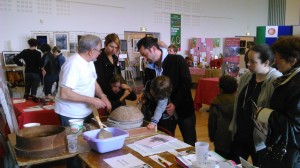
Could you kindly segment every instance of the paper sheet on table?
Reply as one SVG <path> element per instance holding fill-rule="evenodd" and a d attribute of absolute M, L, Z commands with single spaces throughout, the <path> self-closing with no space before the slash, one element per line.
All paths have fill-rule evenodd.
<path fill-rule="evenodd" d="M 45 110 L 39 106 L 33 106 L 31 107 L 25 108 L 24 111 L 25 112 L 40 111 Z"/>
<path fill-rule="evenodd" d="M 54 105 L 46 105 L 42 107 L 43 109 L 50 110 L 54 109 Z"/>
<path fill-rule="evenodd" d="M 22 103 L 26 102 L 26 99 L 14 99 L 13 102 L 13 104 Z"/>
<path fill-rule="evenodd" d="M 152 167 L 136 157 L 129 153 L 129 154 L 119 156 L 106 159 L 103 160 L 112 167 L 115 168 L 148 168 L 152 168 Z"/>
<path fill-rule="evenodd" d="M 190 154 L 186 155 L 180 155 L 175 158 L 178 159 L 183 164 L 188 167 L 192 167 L 194 161 L 195 163 L 196 159 L 196 154 Z M 215 161 L 221 163 L 227 161 L 224 158 L 215 152 L 213 151 L 209 151 L 208 153 L 208 157 L 207 159 L 211 161 Z"/>
<path fill-rule="evenodd" d="M 190 145 L 183 142 L 177 139 L 174 140 L 163 144 L 162 145 L 151 148 L 141 145 L 133 143 L 131 144 L 126 145 L 133 150 L 137 152 L 143 156 L 147 156 L 157 154 L 171 150 L 178 149 L 180 149 L 190 147 Z"/>
<path fill-rule="evenodd" d="M 240 159 L 241 164 L 243 168 L 259 168 L 255 166 L 254 166 L 250 163 L 241 157 L 239 157 Z"/>
<path fill-rule="evenodd" d="M 137 144 L 152 148 L 166 143 L 172 141 L 176 139 L 176 138 L 166 135 L 161 134 L 157 134 L 159 135 L 155 135 L 150 137 L 145 138 L 135 142 L 135 144 Z"/>

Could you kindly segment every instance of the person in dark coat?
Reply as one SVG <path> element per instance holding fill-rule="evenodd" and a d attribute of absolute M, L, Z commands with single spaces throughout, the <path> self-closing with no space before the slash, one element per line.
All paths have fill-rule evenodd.
<path fill-rule="evenodd" d="M 53 99 L 52 94 L 52 87 L 54 83 L 54 82 L 58 81 L 60 68 L 58 64 L 57 65 L 57 61 L 54 56 L 51 52 L 51 46 L 48 44 L 43 44 L 40 46 L 40 50 L 41 50 L 43 54 L 42 60 L 42 64 L 43 82 L 44 86 L 43 90 L 46 97 L 49 98 Z"/>
<path fill-rule="evenodd" d="M 108 97 L 108 98 L 111 103 L 112 107 L 112 111 L 117 108 L 117 107 L 126 105 L 126 101 L 124 100 L 129 100 L 133 101 L 136 100 L 137 96 L 136 96 L 135 92 L 133 92 L 132 88 L 128 86 L 125 82 L 124 78 L 120 74 L 116 74 L 118 75 L 115 75 L 111 78 L 110 83 L 111 88 L 114 94 L 110 94 Z"/>
<path fill-rule="evenodd" d="M 275 52 L 275 61 L 279 71 L 284 74 L 280 77 L 279 77 L 273 82 L 275 89 L 271 98 L 270 107 L 268 108 L 260 108 L 257 112 L 256 116 L 259 121 L 265 124 L 268 124 L 269 129 L 266 142 L 268 151 L 266 156 L 263 160 L 261 168 L 283 168 L 281 167 L 290 168 L 300 168 L 300 102 L 300 86 L 299 88 L 300 80 L 300 36 L 287 36 L 285 37 L 280 37 L 272 46 Z M 280 151 L 286 151 L 282 158 L 274 159 L 276 148 L 279 147 Z"/>
<path fill-rule="evenodd" d="M 168 54 L 166 48 L 160 48 L 156 40 L 152 37 L 144 37 L 137 43 L 138 49 L 141 55 L 144 56 L 146 60 L 154 63 L 154 68 L 157 76 L 165 75 L 165 76 L 169 77 L 173 85 L 173 89 L 170 98 L 170 102 L 167 106 L 166 111 L 173 119 L 167 120 L 159 120 L 158 126 L 165 128 L 174 134 L 178 123 L 180 130 L 183 137 L 184 142 L 194 146 L 197 139 L 196 136 L 196 131 L 195 127 L 196 123 L 196 119 L 192 96 L 190 88 L 191 88 L 191 76 L 187 65 L 182 55 L 176 55 Z"/>
<path fill-rule="evenodd" d="M 220 76 L 218 87 L 220 92 L 212 101 L 209 111 L 208 126 L 208 130 L 210 141 L 214 142 L 215 152 L 219 154 L 223 157 L 227 159 L 231 159 L 231 152 L 230 154 L 231 149 L 232 137 L 231 133 L 228 129 L 230 123 L 232 119 L 233 114 L 233 110 L 235 98 L 235 93 L 237 89 L 237 80 L 233 77 L 228 75 Z"/>
<path fill-rule="evenodd" d="M 120 48 L 120 42 L 119 38 L 117 34 L 111 33 L 113 34 L 108 34 L 105 38 L 105 44 L 104 42 L 105 47 L 100 51 L 102 51 L 97 59 L 94 63 L 96 69 L 97 77 L 98 75 L 97 81 L 100 86 L 105 94 L 109 97 L 110 97 L 110 95 L 114 94 L 111 89 L 109 82 L 112 77 L 117 74 L 121 74 L 121 72 L 118 61 L 118 57 L 116 54 L 119 52 Z"/>

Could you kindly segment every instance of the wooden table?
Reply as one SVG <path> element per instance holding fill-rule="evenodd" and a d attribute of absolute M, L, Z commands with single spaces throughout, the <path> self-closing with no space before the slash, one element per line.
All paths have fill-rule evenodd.
<path fill-rule="evenodd" d="M 213 98 L 217 96 L 219 92 L 218 84 L 219 82 L 219 78 L 203 78 L 198 81 L 196 90 L 195 95 L 194 102 L 194 106 L 195 110 L 199 110 L 202 106 L 202 104 L 205 104 L 210 105 L 210 104 L 213 99 Z"/>
<path fill-rule="evenodd" d="M 201 78 L 205 77 L 206 75 L 206 69 L 195 67 L 189 67 L 189 70 L 191 75 L 192 83 L 197 83 L 197 81 Z"/>
<path fill-rule="evenodd" d="M 194 67 L 189 67 L 190 75 L 191 73 L 192 83 L 196 83 L 200 80 L 198 79 L 205 78 L 213 78 L 220 77 L 222 74 L 222 70 L 220 69 L 203 68 Z"/>
<path fill-rule="evenodd" d="M 123 147 L 119 150 L 101 154 L 93 150 L 89 152 L 79 154 L 79 158 L 83 161 L 84 164 L 91 168 L 107 168 L 111 167 L 102 159 L 105 159 L 118 156 L 123 155 L 130 153 L 139 159 L 143 161 L 153 167 L 163 167 L 157 163 L 150 158 L 148 156 L 144 157 L 127 146 L 127 144 L 130 144 L 141 139 L 161 133 L 162 132 L 153 132 L 143 133 L 142 129 L 141 131 L 142 134 L 138 135 L 132 135 L 127 138 Z M 167 152 L 164 152 L 159 154 L 158 155 L 170 162 L 173 164 L 169 167 L 182 167 L 176 163 L 175 160 L 175 156 Z M 180 149 L 182 150 L 186 150 L 194 147 L 188 147 L 190 148 Z"/>
<path fill-rule="evenodd" d="M 53 157 L 46 158 L 40 159 L 31 159 L 21 158 L 17 156 L 14 149 L 16 144 L 16 134 L 14 133 L 8 135 L 8 145 L 12 154 L 12 157 L 15 158 L 16 162 L 17 162 L 17 166 L 30 166 L 38 164 L 46 163 L 54 161 L 56 161 L 68 158 L 73 157 L 79 154 L 80 153 L 88 152 L 91 150 L 88 144 L 82 137 L 83 136 L 78 136 L 78 145 L 77 152 L 75 153 L 69 153 L 67 148 L 66 151 L 66 152 L 60 155 Z M 68 133 L 69 128 L 66 128 L 67 133 L 65 134 L 69 134 Z"/>

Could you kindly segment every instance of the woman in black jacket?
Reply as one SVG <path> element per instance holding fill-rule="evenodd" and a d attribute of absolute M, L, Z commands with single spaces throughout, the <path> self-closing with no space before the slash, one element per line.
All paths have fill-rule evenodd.
<path fill-rule="evenodd" d="M 283 76 L 277 78 L 274 82 L 275 89 L 271 99 L 270 108 L 262 108 L 257 112 L 256 116 L 259 122 L 266 123 L 269 125 L 268 137 L 266 142 L 268 147 L 267 150 L 266 157 L 263 161 L 261 167 L 263 168 L 270 167 L 274 168 L 278 167 L 293 168 L 300 168 L 300 155 L 299 157 L 300 149 L 300 86 L 299 88 L 300 80 L 300 37 L 292 36 L 285 37 L 280 37 L 273 45 L 275 52 L 276 63 L 279 71 L 283 73 Z"/>
<path fill-rule="evenodd" d="M 117 35 L 113 33 L 112 34 L 108 34 L 105 38 L 105 45 L 103 49 L 100 50 L 102 51 L 96 61 L 94 62 L 97 75 L 98 76 L 97 81 L 103 91 L 106 95 L 110 97 L 110 95 L 114 94 L 111 89 L 110 85 L 110 81 L 113 76 L 117 74 L 121 74 L 121 71 L 118 62 L 118 57 L 116 54 L 120 49 L 120 41 L 118 35 Z"/>

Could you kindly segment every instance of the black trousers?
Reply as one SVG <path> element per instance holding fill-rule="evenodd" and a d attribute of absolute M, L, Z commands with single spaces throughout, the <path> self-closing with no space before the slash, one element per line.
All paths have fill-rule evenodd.
<path fill-rule="evenodd" d="M 251 156 L 252 161 L 254 166 L 256 166 L 260 165 L 259 157 L 259 153 L 258 153 L 255 151 L 254 142 L 242 142 L 238 140 L 235 139 L 232 143 L 232 160 L 233 160 L 238 164 L 240 164 L 240 161 L 239 157 L 241 157 L 246 160 Z"/>
<path fill-rule="evenodd" d="M 31 95 L 36 96 L 37 90 L 39 85 L 40 79 L 40 74 L 34 73 L 25 73 L 25 92 L 24 97 L 27 96 Z"/>
<path fill-rule="evenodd" d="M 184 119 L 178 118 L 179 119 L 175 119 L 173 116 L 171 119 L 165 120 L 160 120 L 158 124 L 158 126 L 162 127 L 168 130 L 175 135 L 175 130 L 178 123 L 178 125 L 180 130 L 183 137 L 183 141 L 188 144 L 192 146 L 195 146 L 195 142 L 197 141 L 196 132 L 196 117 L 194 112 L 193 115 L 190 116 Z"/>

